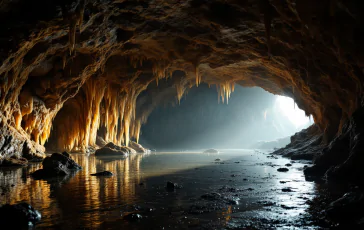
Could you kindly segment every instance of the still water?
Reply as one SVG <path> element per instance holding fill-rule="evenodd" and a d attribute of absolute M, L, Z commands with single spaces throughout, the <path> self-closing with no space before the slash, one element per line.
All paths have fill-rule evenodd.
<path fill-rule="evenodd" d="M 275 157 L 268 154 L 251 150 L 223 150 L 218 154 L 207 154 L 196 152 L 169 152 L 131 155 L 127 160 L 111 157 L 95 157 L 94 155 L 72 154 L 72 158 L 84 168 L 71 176 L 49 181 L 31 179 L 30 173 L 42 167 L 40 163 L 23 168 L 0 170 L 0 205 L 7 203 L 13 204 L 24 201 L 29 203 L 42 214 L 42 220 L 35 229 L 230 229 L 237 229 L 253 227 L 260 229 L 293 228 L 316 228 L 310 221 L 310 216 L 306 213 L 307 201 L 316 195 L 318 188 L 314 183 L 305 181 L 302 171 L 305 162 L 292 162 L 287 159 Z M 105 170 L 113 172 L 113 177 L 94 177 L 89 174 Z M 171 191 L 165 188 L 168 180 L 179 184 L 184 187 Z M 127 219 L 130 213 L 139 213 L 142 219 L 134 220 Z M 289 167 L 289 172 L 277 172 L 280 167 Z M 285 166 L 288 162 L 293 166 Z M 215 193 L 209 196 L 202 195 Z"/>

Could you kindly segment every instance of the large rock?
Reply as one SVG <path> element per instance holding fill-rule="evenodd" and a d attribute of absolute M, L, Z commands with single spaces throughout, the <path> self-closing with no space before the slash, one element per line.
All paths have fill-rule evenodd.
<path fill-rule="evenodd" d="M 146 149 L 141 145 L 140 144 L 133 141 L 130 141 L 129 143 L 129 147 L 135 150 L 136 152 L 141 153 L 146 153 L 149 151 Z"/>
<path fill-rule="evenodd" d="M 1 207 L 0 208 L 0 229 L 27 229 L 33 226 L 36 222 L 40 221 L 41 217 L 41 214 L 30 205 L 26 203 L 22 203 L 18 204 L 12 205 L 7 204 Z"/>
<path fill-rule="evenodd" d="M 319 177 L 324 176 L 328 180 L 339 180 L 363 183 L 364 177 L 364 107 L 360 107 L 343 126 L 340 133 L 316 156 L 314 161 L 315 165 L 311 167 L 307 167 L 304 171 L 306 176 L 314 176 Z"/>
<path fill-rule="evenodd" d="M 330 218 L 337 221 L 345 220 L 362 217 L 364 213 L 364 195 L 362 192 L 355 191 L 344 194 L 344 196 L 330 203 L 328 207 L 325 211 L 326 215 Z"/>
<path fill-rule="evenodd" d="M 66 176 L 76 171 L 81 169 L 82 167 L 79 165 L 70 157 L 68 153 L 65 152 L 61 154 L 59 153 L 53 153 L 52 155 L 45 158 L 42 163 L 44 169 L 40 169 L 32 173 L 33 178 L 38 179 L 43 179 L 53 177 L 62 176 Z"/>
<path fill-rule="evenodd" d="M 6 122 L 0 111 L 0 165 L 7 166 L 19 166 L 26 165 L 27 161 L 26 160 L 32 161 L 36 161 L 44 159 L 44 148 L 38 144 L 28 139 L 28 137 L 24 135 L 19 130 L 15 129 L 8 124 Z"/>
<path fill-rule="evenodd" d="M 107 143 L 102 137 L 98 136 L 96 138 L 96 144 L 100 147 L 104 147 Z"/>
<path fill-rule="evenodd" d="M 133 149 L 125 146 L 118 146 L 111 142 L 110 142 L 103 147 L 95 151 L 95 155 L 98 156 L 119 156 L 126 157 L 130 154 L 136 153 L 137 152 Z"/>

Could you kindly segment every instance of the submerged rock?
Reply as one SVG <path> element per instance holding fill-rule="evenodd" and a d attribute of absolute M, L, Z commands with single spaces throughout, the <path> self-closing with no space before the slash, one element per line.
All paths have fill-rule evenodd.
<path fill-rule="evenodd" d="M 109 171 L 102 171 L 104 172 L 99 172 L 92 174 L 89 175 L 96 176 L 113 176 L 113 173 Z"/>
<path fill-rule="evenodd" d="M 203 152 L 204 153 L 210 153 L 217 154 L 220 152 L 218 150 L 214 149 L 208 149 Z"/>
<path fill-rule="evenodd" d="M 1 229 L 27 229 L 32 226 L 41 219 L 41 214 L 30 205 L 26 203 L 18 203 L 20 204 L 11 205 L 7 204 L 1 207 L 0 208 L 0 219 Z"/>
<path fill-rule="evenodd" d="M 212 201 L 216 201 L 221 199 L 222 197 L 220 193 L 207 193 L 209 194 L 205 194 L 201 196 L 201 198 L 207 200 Z"/>
<path fill-rule="evenodd" d="M 143 216 L 139 214 L 135 213 L 132 213 L 127 215 L 123 218 L 129 221 L 138 221 L 144 218 L 143 217 Z"/>
<path fill-rule="evenodd" d="M 53 153 L 52 155 L 45 158 L 42 163 L 44 169 L 40 169 L 32 173 L 32 177 L 36 179 L 41 179 L 60 176 L 64 176 L 69 175 L 72 171 L 76 171 L 82 169 L 82 167 L 75 162 L 72 158 L 70 158 L 68 153 L 64 152 L 62 154 L 58 153 Z"/>
<path fill-rule="evenodd" d="M 280 172 L 286 172 L 290 170 L 287 168 L 278 168 L 277 171 Z"/>

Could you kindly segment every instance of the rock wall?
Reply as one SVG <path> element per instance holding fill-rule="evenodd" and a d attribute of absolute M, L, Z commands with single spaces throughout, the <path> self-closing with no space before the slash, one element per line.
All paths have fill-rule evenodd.
<path fill-rule="evenodd" d="M 19 153 L 25 140 L 32 149 L 47 142 L 50 147 L 77 151 L 86 149 L 90 145 L 94 145 L 98 133 L 107 141 L 127 144 L 130 138 L 138 139 L 140 127 L 153 107 L 137 108 L 136 101 L 138 96 L 152 82 L 179 75 L 171 86 L 178 100 L 190 86 L 204 82 L 218 87 L 218 94 L 225 102 L 234 88 L 234 83 L 249 87 L 258 86 L 272 93 L 293 97 L 300 108 L 313 116 L 324 143 L 329 143 L 342 128 L 345 123 L 359 107 L 362 94 L 363 68 L 363 2 L 358 0 L 327 0 L 323 1 L 303 0 L 242 0 L 185 0 L 142 0 L 138 1 L 126 0 L 77 0 L 55 1 L 39 0 L 33 1 L 19 0 L 15 1 L 5 0 L 0 3 L 1 34 L 0 39 L 0 103 L 1 119 L 1 141 L 13 136 L 9 143 L 15 150 L 0 148 L 1 159 Z"/>

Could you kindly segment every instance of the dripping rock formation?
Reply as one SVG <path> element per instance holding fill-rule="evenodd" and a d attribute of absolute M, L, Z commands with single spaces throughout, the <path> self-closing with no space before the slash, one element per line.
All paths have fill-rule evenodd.
<path fill-rule="evenodd" d="M 80 0 L 50 1 L 2 0 L 0 4 L 1 29 L 0 42 L 0 162 L 13 156 L 34 159 L 44 157 L 45 149 L 57 151 L 86 151 L 91 147 L 97 147 L 97 140 L 128 146 L 131 140 L 138 142 L 141 127 L 157 104 L 178 101 L 188 89 L 203 82 L 216 87 L 221 100 L 227 102 L 235 83 L 247 87 L 258 86 L 271 93 L 288 96 L 294 99 L 299 107 L 314 118 L 316 131 L 309 134 L 319 136 L 313 142 L 323 148 L 334 140 L 318 159 L 339 165 L 350 157 L 348 150 L 356 151 L 362 141 L 361 134 L 354 125 L 345 125 L 362 105 L 362 93 L 364 58 L 363 51 L 364 7 L 362 1 L 327 0 L 323 1 L 231 0 L 168 0 Z M 297 142 L 313 139 L 308 138 L 292 138 Z M 358 164 L 364 163 L 360 158 Z M 354 133 L 355 137 L 346 133 Z"/>

